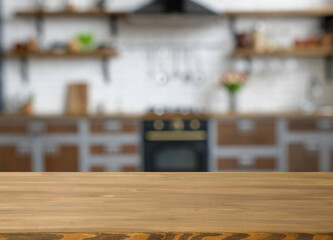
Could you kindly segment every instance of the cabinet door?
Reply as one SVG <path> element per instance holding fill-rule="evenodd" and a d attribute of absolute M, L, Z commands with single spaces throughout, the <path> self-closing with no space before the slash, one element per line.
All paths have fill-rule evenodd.
<path fill-rule="evenodd" d="M 109 144 L 95 144 L 90 147 L 90 152 L 92 156 L 110 156 L 129 155 L 138 155 L 138 146 L 134 144 Z"/>
<path fill-rule="evenodd" d="M 318 172 L 319 170 L 319 153 L 318 146 L 315 144 L 291 144 L 289 147 L 289 171 L 294 172 Z"/>
<path fill-rule="evenodd" d="M 24 135 L 28 134 L 27 122 L 23 121 L 15 121 L 5 120 L 7 121 L 2 120 L 1 122 L 0 120 L 0 134 L 3 135 Z"/>
<path fill-rule="evenodd" d="M 20 152 L 16 146 L 0 146 L 0 171 L 3 172 L 29 172 L 32 170 L 31 167 L 31 154 L 29 153 Z"/>
<path fill-rule="evenodd" d="M 56 121 L 49 121 L 45 122 L 45 130 L 44 128 L 45 133 L 50 135 L 54 134 L 58 134 L 62 135 L 66 134 L 73 135 L 78 133 L 78 121 L 74 120 L 76 121 L 60 121 L 62 122 Z"/>
<path fill-rule="evenodd" d="M 233 145 L 235 146 L 266 145 L 274 145 L 276 142 L 275 124 L 273 120 L 250 120 L 242 119 L 244 120 L 227 121 L 223 121 L 219 123 L 218 128 L 218 146 L 229 146 Z"/>
<path fill-rule="evenodd" d="M 243 160 L 235 158 L 222 158 L 218 159 L 218 170 L 221 171 L 276 171 L 277 169 L 276 159 L 273 157 L 267 157 L 265 158 L 258 158 L 246 160 Z"/>
<path fill-rule="evenodd" d="M 303 119 L 299 120 L 290 120 L 289 123 L 289 131 L 294 133 L 303 132 L 332 132 L 333 130 L 333 120 L 329 119 L 312 119 L 308 120 Z"/>
<path fill-rule="evenodd" d="M 116 120 L 104 121 L 96 120 L 91 122 L 90 126 L 90 130 L 91 134 L 95 135 L 96 134 L 111 134 L 109 133 L 117 134 L 121 133 L 122 134 L 137 134 L 139 133 L 138 122 L 133 120 Z"/>
<path fill-rule="evenodd" d="M 78 166 L 79 160 L 78 147 L 73 145 L 63 145 L 59 146 L 47 146 L 45 150 L 45 158 L 44 156 L 45 164 L 45 171 L 48 172 L 77 172 L 79 167 Z"/>

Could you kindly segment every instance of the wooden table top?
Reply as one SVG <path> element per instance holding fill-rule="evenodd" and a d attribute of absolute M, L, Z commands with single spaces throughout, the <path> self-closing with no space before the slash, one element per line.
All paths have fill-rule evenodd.
<path fill-rule="evenodd" d="M 12 237 L 3 233 L 78 233 L 105 232 L 137 233 L 135 239 L 146 240 L 144 233 L 165 233 L 176 232 L 187 233 L 192 232 L 217 233 L 323 233 L 327 234 L 333 232 L 333 174 L 329 173 L 0 173 L 0 239 L 22 240 L 27 238 Z M 99 238 L 87 234 L 80 238 L 67 234 L 57 237 L 49 237 L 33 239 L 101 239 L 122 240 L 132 237 L 108 237 L 104 235 Z M 289 240 L 304 239 L 295 236 L 270 238 L 264 234 L 251 239 L 280 240 L 285 237 Z M 228 235 L 224 236 L 228 240 L 246 239 L 245 234 L 240 238 Z M 172 238 L 168 235 L 167 240 L 188 240 L 183 236 Z M 333 240 L 332 234 L 321 239 Z M 202 238 L 192 236 L 191 240 L 201 240 Z M 154 236 L 150 235 L 147 239 L 154 240 Z M 305 236 L 305 240 L 313 239 Z M 213 240 L 207 235 L 208 240 Z M 222 236 L 223 234 L 211 235 Z"/>

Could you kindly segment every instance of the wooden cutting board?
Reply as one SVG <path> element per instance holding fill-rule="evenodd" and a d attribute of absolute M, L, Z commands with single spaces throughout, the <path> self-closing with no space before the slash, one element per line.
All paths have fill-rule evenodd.
<path fill-rule="evenodd" d="M 88 85 L 86 84 L 70 84 L 67 89 L 66 111 L 67 116 L 68 115 L 72 115 L 76 116 L 80 115 L 87 115 L 88 99 Z"/>

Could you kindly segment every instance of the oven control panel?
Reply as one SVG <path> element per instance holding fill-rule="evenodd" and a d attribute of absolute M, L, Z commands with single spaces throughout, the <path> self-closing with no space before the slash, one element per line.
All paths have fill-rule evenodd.
<path fill-rule="evenodd" d="M 160 120 L 146 121 L 143 123 L 144 131 L 207 131 L 208 129 L 208 122 L 204 120 L 194 119 L 188 120 L 184 120 L 180 118 L 174 118 L 176 119 L 166 120 Z"/>

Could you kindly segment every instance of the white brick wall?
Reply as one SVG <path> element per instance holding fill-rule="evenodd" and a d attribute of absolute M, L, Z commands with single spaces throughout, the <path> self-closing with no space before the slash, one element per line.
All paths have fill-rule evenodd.
<path fill-rule="evenodd" d="M 90 109 L 93 114 L 98 105 L 103 103 L 108 113 L 116 112 L 120 109 L 124 112 L 142 112 L 150 106 L 158 104 L 169 106 L 200 106 L 210 110 L 221 112 L 225 111 L 227 106 L 225 90 L 216 88 L 215 83 L 220 74 L 228 69 L 239 67 L 239 61 L 231 62 L 229 56 L 232 50 L 233 41 L 228 30 L 228 24 L 225 19 L 212 17 L 204 18 L 165 17 L 153 18 L 141 17 L 131 17 L 128 21 L 120 21 L 118 41 L 111 38 L 107 19 L 46 19 L 43 47 L 48 47 L 54 41 L 67 41 L 80 32 L 93 32 L 99 41 L 113 41 L 119 48 L 120 56 L 111 63 L 112 83 L 103 83 L 101 64 L 100 60 L 34 60 L 29 63 L 30 83 L 21 83 L 18 60 L 8 60 L 5 64 L 5 92 L 6 100 L 11 108 L 23 101 L 31 91 L 36 95 L 35 109 L 37 113 L 59 113 L 63 111 L 66 84 L 75 81 L 84 81 L 90 84 Z M 264 60 L 256 59 L 252 64 L 260 70 L 255 71 L 247 85 L 240 94 L 240 110 L 245 111 L 274 111 L 295 109 L 303 99 L 308 76 L 313 73 L 323 78 L 324 61 L 320 59 L 272 59 Z M 175 80 L 163 87 L 156 84 L 156 77 L 148 76 L 153 72 L 151 52 L 160 47 L 167 49 L 171 57 L 163 62 L 163 69 L 168 72 L 174 72 L 172 60 L 175 59 L 181 70 L 195 69 L 198 64 L 205 76 L 206 82 L 200 86 Z M 17 19 L 12 15 L 19 9 L 32 8 L 34 0 L 5 0 L 5 48 L 10 48 L 13 42 L 36 36 L 33 20 Z M 255 9 L 262 8 L 269 9 L 319 6 L 325 4 L 333 4 L 333 1 L 317 0 L 223 0 L 204 0 L 208 5 L 219 11 L 230 9 Z M 282 35 L 288 35 L 292 38 L 315 35 L 318 28 L 319 21 L 311 19 L 270 19 L 264 20 L 268 25 L 272 34 L 277 38 Z M 145 0 L 113 0 L 110 7 L 120 9 L 134 8 Z M 241 30 L 252 28 L 259 19 L 251 20 L 238 20 L 237 28 Z M 45 0 L 46 9 L 54 10 L 61 7 L 64 1 L 56 0 Z M 77 0 L 78 8 L 84 9 L 90 6 L 94 0 Z M 184 53 L 182 46 L 194 49 L 185 57 L 181 57 Z M 160 68 L 161 64 L 153 64 L 155 69 Z M 215 45 L 215 48 L 207 48 L 207 44 Z M 178 48 L 173 48 L 171 43 L 177 43 Z M 188 58 L 184 67 L 183 58 Z M 196 44 L 204 42 L 205 46 L 200 46 Z M 326 101 L 333 102 L 329 96 Z M 193 59 L 199 59 L 196 63 Z"/>

